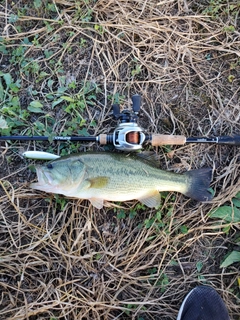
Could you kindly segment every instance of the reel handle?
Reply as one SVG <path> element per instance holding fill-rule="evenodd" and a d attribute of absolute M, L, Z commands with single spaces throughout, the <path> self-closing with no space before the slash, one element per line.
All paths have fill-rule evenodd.
<path fill-rule="evenodd" d="M 134 112 L 137 114 L 140 112 L 141 104 L 141 96 L 137 94 L 136 94 L 132 96 L 132 100 L 133 104 L 132 107 Z"/>

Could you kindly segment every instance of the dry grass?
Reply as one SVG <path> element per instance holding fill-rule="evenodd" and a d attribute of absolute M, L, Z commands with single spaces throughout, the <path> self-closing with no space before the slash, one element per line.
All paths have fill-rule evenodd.
<path fill-rule="evenodd" d="M 10 145 L 4 142 L 1 146 L 0 193 L 0 289 L 1 319 L 139 319 L 175 319 L 181 302 L 189 290 L 200 283 L 210 284 L 219 292 L 226 302 L 232 319 L 239 319 L 240 310 L 237 283 L 239 276 L 239 263 L 225 269 L 219 267 L 224 255 L 237 245 L 236 240 L 239 236 L 239 224 L 231 224 L 229 232 L 224 232 L 225 223 L 208 218 L 208 212 L 230 200 L 240 189 L 239 168 L 240 152 L 238 147 L 207 145 L 191 145 L 172 148 L 173 157 L 169 157 L 164 148 L 156 149 L 161 158 L 161 167 L 178 172 L 210 165 L 215 168 L 212 186 L 216 193 L 214 200 L 206 204 L 198 204 L 180 195 L 169 194 L 163 202 L 161 227 L 157 229 L 155 223 L 147 229 L 143 222 L 147 219 L 156 217 L 156 210 L 150 209 L 142 210 L 133 218 L 117 219 L 117 211 L 108 206 L 99 211 L 95 209 L 86 201 L 58 198 L 31 191 L 27 185 L 34 177 L 28 168 L 28 163 L 17 155 L 24 148 L 47 148 L 44 144 L 36 143 Z M 142 116 L 139 122 L 148 132 L 182 134 L 187 136 L 224 135 L 240 132 L 239 119 L 239 36 L 237 21 L 239 17 L 226 10 L 232 5 L 239 14 L 239 8 L 236 1 L 215 2 L 221 6 L 215 17 L 202 14 L 209 5 L 209 1 L 196 2 L 184 0 L 150 1 L 111 1 L 83 2 L 56 0 L 52 2 L 57 8 L 53 18 L 45 9 L 34 10 L 30 1 L 8 2 L 0 5 L 0 27 L 4 39 L 15 40 L 14 46 L 19 46 L 25 37 L 33 38 L 36 34 L 41 46 L 29 45 L 23 56 L 34 58 L 48 75 L 40 80 L 33 72 L 28 75 L 21 73 L 22 88 L 20 92 L 22 108 L 33 99 L 27 90 L 30 85 L 38 91 L 37 98 L 45 102 L 45 110 L 58 119 L 53 130 L 59 134 L 66 127 L 69 116 L 59 109 L 52 110 L 45 95 L 51 91 L 47 84 L 48 79 L 54 79 L 53 92 L 61 85 L 62 79 L 56 65 L 61 62 L 67 82 L 76 81 L 79 87 L 88 81 L 99 86 L 98 101 L 94 107 L 89 106 L 83 111 L 88 124 L 93 119 L 97 120 L 97 125 L 94 129 L 89 126 L 93 133 L 110 133 L 116 124 L 110 119 L 111 99 L 116 92 L 125 96 L 123 104 L 128 104 L 132 94 L 139 93 L 143 96 Z M 8 17 L 24 4 L 32 8 L 17 21 L 22 31 L 17 30 L 15 25 L 8 22 Z M 5 72 L 14 72 L 13 67 L 3 56 L 0 61 L 1 67 Z M 93 9 L 92 20 L 84 23 L 81 18 L 88 13 L 88 9 Z M 127 213 L 136 207 L 136 202 L 122 204 Z M 43 55 L 44 50 L 53 51 L 51 58 Z M 233 25 L 236 31 L 227 32 L 226 28 Z M 13 42 L 9 42 L 7 48 L 13 47 Z M 53 150 L 59 151 L 58 146 L 53 146 Z M 186 226 L 187 234 L 180 227 Z M 82 38 L 85 45 L 79 46 Z M 32 121 L 37 119 L 33 114 Z M 56 62 L 51 64 L 53 57 Z"/>

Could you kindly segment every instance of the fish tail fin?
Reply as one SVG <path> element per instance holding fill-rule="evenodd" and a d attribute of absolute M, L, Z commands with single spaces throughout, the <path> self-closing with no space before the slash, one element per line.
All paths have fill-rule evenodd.
<path fill-rule="evenodd" d="M 189 197 L 198 201 L 208 201 L 212 199 L 213 198 L 213 194 L 209 191 L 210 184 L 212 179 L 212 169 L 210 168 L 203 168 L 201 169 L 191 170 L 183 174 L 188 178 L 189 184 L 188 182 L 189 187 L 187 191 L 184 194 Z"/>

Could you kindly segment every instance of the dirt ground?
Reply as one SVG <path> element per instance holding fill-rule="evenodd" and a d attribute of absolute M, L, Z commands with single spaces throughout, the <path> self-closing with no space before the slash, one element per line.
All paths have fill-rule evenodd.
<path fill-rule="evenodd" d="M 223 268 L 221 264 L 230 251 L 240 251 L 239 222 L 210 217 L 208 213 L 222 206 L 235 206 L 233 199 L 240 190 L 239 168 L 240 164 L 240 150 L 238 146 L 210 144 L 188 144 L 181 146 L 145 147 L 156 152 L 162 169 L 179 173 L 203 167 L 213 167 L 212 188 L 214 199 L 206 203 L 199 203 L 178 193 L 163 193 L 160 209 L 150 209 L 134 201 L 109 205 L 98 211 L 87 201 L 34 191 L 28 186 L 36 177 L 34 166 L 38 161 L 24 159 L 21 154 L 27 150 L 44 150 L 64 155 L 80 151 L 112 149 L 92 143 L 78 143 L 1 141 L 0 149 L 0 319 L 23 320 L 47 319 L 51 320 L 74 319 L 134 319 L 139 320 L 156 319 L 175 320 L 183 297 L 196 285 L 207 284 L 215 288 L 225 301 L 232 319 L 240 320 L 239 261 Z M 20 0 L 0 2 L 0 115 L 7 123 L 8 129 L 0 129 L 0 134 L 23 135 L 92 135 L 112 133 L 117 124 L 112 115 L 112 104 L 118 99 L 122 110 L 131 108 L 131 96 L 140 93 L 142 100 L 139 124 L 146 132 L 200 137 L 221 136 L 240 134 L 240 107 L 239 100 L 240 68 L 239 1 L 207 0 L 200 1 L 178 0 L 119 1 L 65 0 Z"/>

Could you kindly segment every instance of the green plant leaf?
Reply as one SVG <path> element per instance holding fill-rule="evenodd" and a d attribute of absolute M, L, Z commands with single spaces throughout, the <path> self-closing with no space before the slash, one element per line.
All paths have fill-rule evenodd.
<path fill-rule="evenodd" d="M 0 101 L 3 101 L 4 97 L 4 90 L 1 79 L 0 77 Z"/>
<path fill-rule="evenodd" d="M 63 101 L 63 100 L 64 99 L 60 98 L 56 100 L 52 103 L 52 109 Z"/>
<path fill-rule="evenodd" d="M 0 129 L 7 129 L 8 127 L 7 123 L 1 115 L 0 117 Z"/>
<path fill-rule="evenodd" d="M 210 212 L 209 215 L 212 218 L 218 218 L 222 219 L 227 222 L 233 222 L 235 223 L 240 222 L 240 209 L 234 206 L 234 207 L 229 206 L 225 205 L 227 206 L 222 206 Z"/>
<path fill-rule="evenodd" d="M 38 102 L 40 101 L 34 100 L 36 101 L 32 101 L 28 107 L 27 109 L 32 112 L 35 113 L 43 113 L 44 111 L 42 110 L 43 106 L 42 103 Z"/>
<path fill-rule="evenodd" d="M 9 23 L 15 23 L 19 18 L 17 15 L 11 14 L 10 13 L 9 19 Z"/>
<path fill-rule="evenodd" d="M 228 78 L 228 82 L 232 83 L 234 81 L 235 77 L 234 75 L 229 75 Z"/>
<path fill-rule="evenodd" d="M 183 234 L 187 234 L 188 232 L 188 227 L 186 225 L 182 225 L 180 228 L 181 233 Z"/>
<path fill-rule="evenodd" d="M 37 9 L 41 8 L 42 4 L 42 1 L 40 0 L 34 0 L 34 5 L 35 9 Z"/>
<path fill-rule="evenodd" d="M 12 78 L 10 74 L 9 73 L 5 73 L 4 75 L 3 73 L 3 77 L 6 83 L 7 87 L 9 87 L 12 82 Z"/>
<path fill-rule="evenodd" d="M 60 98 L 63 100 L 70 102 L 74 102 L 76 101 L 72 98 L 68 96 L 61 96 Z"/>
<path fill-rule="evenodd" d="M 203 267 L 203 262 L 202 261 L 198 261 L 196 264 L 197 271 L 200 272 L 201 272 L 201 271 Z"/>
<path fill-rule="evenodd" d="M 240 191 L 238 192 L 237 193 L 234 198 L 240 199 Z"/>
<path fill-rule="evenodd" d="M 234 198 L 233 197 L 232 201 L 235 207 L 236 207 L 240 208 L 240 199 Z"/>
<path fill-rule="evenodd" d="M 117 215 L 117 219 L 123 219 L 127 216 L 126 215 L 123 209 L 120 209 L 119 213 Z"/>
<path fill-rule="evenodd" d="M 232 251 L 224 260 L 220 266 L 220 268 L 225 268 L 236 262 L 240 262 L 240 252 L 238 251 Z"/>
<path fill-rule="evenodd" d="M 8 52 L 6 48 L 7 47 L 1 44 L 0 45 L 0 52 L 4 54 L 8 54 Z"/>

